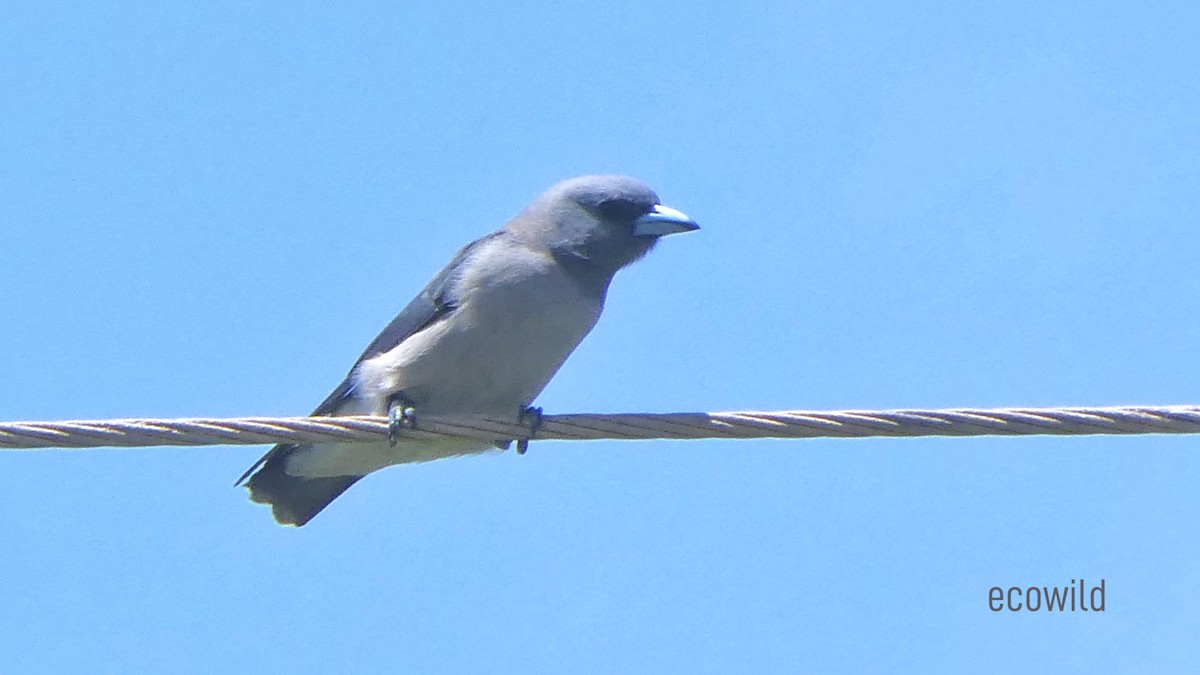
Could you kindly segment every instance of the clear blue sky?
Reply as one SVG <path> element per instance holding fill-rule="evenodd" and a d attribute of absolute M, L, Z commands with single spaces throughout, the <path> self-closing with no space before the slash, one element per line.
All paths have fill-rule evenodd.
<path fill-rule="evenodd" d="M 462 3 L 247 6 L 243 3 L 15 3 L 0 22 L 0 420 L 305 414 L 330 391 L 363 347 L 462 244 L 495 228 L 551 183 L 580 173 L 619 172 L 641 177 L 705 228 L 670 240 L 615 282 L 604 318 L 538 401 L 550 412 L 1200 403 L 1200 10 L 1195 3 L 614 3 Z M 264 447 L 15 452 L 0 454 L 0 673 L 429 672 L 1181 671 L 1200 662 L 1200 439 L 1193 437 L 1084 438 L 536 443 L 524 458 L 509 453 L 386 470 L 360 483 L 303 530 L 281 528 L 231 484 Z M 991 613 L 989 587 L 1063 584 L 1106 579 L 1105 613 Z"/>

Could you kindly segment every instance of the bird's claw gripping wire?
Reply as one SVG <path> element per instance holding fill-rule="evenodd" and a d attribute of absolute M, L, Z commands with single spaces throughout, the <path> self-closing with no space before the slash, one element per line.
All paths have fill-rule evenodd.
<path fill-rule="evenodd" d="M 411 401 L 401 393 L 389 397 L 388 404 L 388 431 L 387 435 L 390 446 L 395 447 L 402 429 L 416 429 L 415 409 Z"/>
<path fill-rule="evenodd" d="M 519 424 L 528 424 L 529 431 L 525 437 L 517 440 L 516 453 L 522 455 L 526 453 L 528 449 L 529 443 L 536 435 L 543 423 L 543 409 L 540 407 L 531 407 L 523 408 L 518 419 Z"/>

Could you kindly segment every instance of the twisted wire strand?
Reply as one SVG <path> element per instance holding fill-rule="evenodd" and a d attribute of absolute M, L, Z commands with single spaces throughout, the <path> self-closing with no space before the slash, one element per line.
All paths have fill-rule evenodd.
<path fill-rule="evenodd" d="M 1200 434 L 1200 406 L 1150 406 L 984 409 L 795 411 L 634 414 L 584 414 L 544 415 L 537 427 L 512 417 L 482 415 L 418 416 L 416 428 L 401 430 L 402 439 L 428 440 L 446 437 L 466 437 L 491 442 L 501 439 L 590 440 L 918 437 L 930 436 L 1150 434 Z M 239 445 L 296 443 L 384 441 L 387 436 L 388 418 L 374 416 L 339 417 L 269 417 L 0 422 L 0 449 Z"/>

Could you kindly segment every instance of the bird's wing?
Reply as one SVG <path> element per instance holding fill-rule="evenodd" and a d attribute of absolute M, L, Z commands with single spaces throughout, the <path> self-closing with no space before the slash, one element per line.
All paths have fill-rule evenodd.
<path fill-rule="evenodd" d="M 458 302 L 455 292 L 455 283 L 465 261 L 483 245 L 505 234 L 499 231 L 472 242 L 461 249 L 446 267 L 435 276 L 426 286 L 380 333 L 368 346 L 356 361 L 345 378 L 313 412 L 311 416 L 331 416 L 336 415 L 342 402 L 353 396 L 353 374 L 358 365 L 365 360 L 391 350 L 413 335 L 446 318 L 456 309 Z M 258 469 L 274 458 L 283 459 L 299 445 L 295 444 L 279 444 L 272 448 L 240 477 L 234 485 L 241 485 Z"/>

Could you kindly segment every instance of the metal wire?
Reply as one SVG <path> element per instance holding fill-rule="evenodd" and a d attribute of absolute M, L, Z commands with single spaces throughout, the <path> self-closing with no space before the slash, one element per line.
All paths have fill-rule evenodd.
<path fill-rule="evenodd" d="M 1181 434 L 1200 433 L 1200 406 L 1154 406 L 909 410 L 870 410 L 680 413 L 584 414 L 544 415 L 536 429 L 514 417 L 480 415 L 418 416 L 416 428 L 401 430 L 402 438 L 423 439 L 466 437 L 491 442 L 500 439 L 572 440 L 733 439 L 768 438 L 967 436 L 1000 435 Z M 385 417 L 349 416 L 341 417 L 126 419 L 47 422 L 41 421 L 0 423 L 0 449 L 239 445 L 331 442 L 386 441 L 388 425 Z"/>

